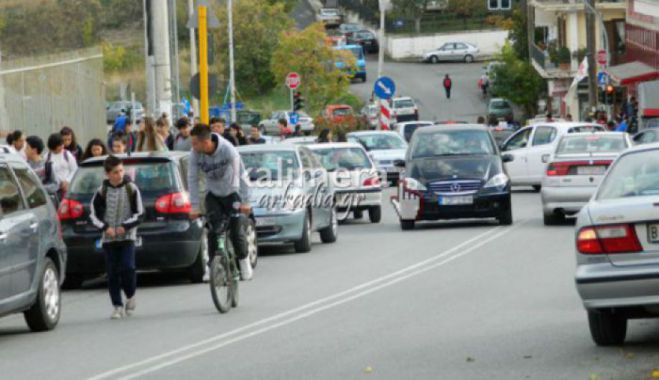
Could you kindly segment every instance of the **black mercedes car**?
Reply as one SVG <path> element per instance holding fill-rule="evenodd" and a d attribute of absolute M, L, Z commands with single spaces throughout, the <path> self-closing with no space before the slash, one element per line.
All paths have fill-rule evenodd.
<path fill-rule="evenodd" d="M 508 155 L 501 155 L 491 132 L 486 126 L 478 125 L 453 124 L 432 126 L 417 130 L 413 136 L 406 154 L 406 161 L 396 161 L 396 166 L 405 167 L 399 183 L 397 196 L 392 198 L 393 205 L 399 217 L 402 230 L 413 229 L 417 221 L 431 221 L 443 219 L 480 218 L 494 218 L 504 225 L 512 225 L 511 194 L 510 182 L 502 163 L 513 159 Z"/>

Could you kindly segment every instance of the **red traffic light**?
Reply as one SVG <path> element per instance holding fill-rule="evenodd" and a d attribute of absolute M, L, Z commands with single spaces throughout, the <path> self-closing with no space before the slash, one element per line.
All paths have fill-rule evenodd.
<path fill-rule="evenodd" d="M 615 90 L 613 86 L 609 85 L 606 88 L 607 95 L 608 94 L 613 94 Z"/>

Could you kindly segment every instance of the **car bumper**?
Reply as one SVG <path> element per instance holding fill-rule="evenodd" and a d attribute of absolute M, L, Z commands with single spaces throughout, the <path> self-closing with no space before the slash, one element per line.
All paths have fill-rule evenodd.
<path fill-rule="evenodd" d="M 447 206 L 439 204 L 438 196 L 434 195 L 423 194 L 420 196 L 406 193 L 403 199 L 395 199 L 394 205 L 401 220 L 432 221 L 446 219 L 489 218 L 496 218 L 511 208 L 511 199 L 510 192 L 502 192 L 500 193 L 474 194 L 473 204 L 469 205 Z"/>
<path fill-rule="evenodd" d="M 550 214 L 560 212 L 566 214 L 575 214 L 579 212 L 584 205 L 588 203 L 593 194 L 596 191 L 596 187 L 549 187 L 543 185 L 541 189 L 541 196 L 544 214 Z"/>
<path fill-rule="evenodd" d="M 659 306 L 659 266 L 656 265 L 630 268 L 616 267 L 607 262 L 606 263 L 578 266 L 575 278 L 576 287 L 586 309 L 617 308 L 625 308 L 649 306 Z"/>
<path fill-rule="evenodd" d="M 338 190 L 335 192 L 336 196 L 336 207 L 338 211 L 353 210 L 366 210 L 375 206 L 381 206 L 382 202 L 382 191 L 380 187 L 375 189 L 349 190 Z"/>
<path fill-rule="evenodd" d="M 258 243 L 283 243 L 296 241 L 300 239 L 302 235 L 306 213 L 306 210 L 303 209 L 288 213 L 269 213 L 261 209 L 255 209 L 254 212 L 256 223 L 256 228 Z"/>

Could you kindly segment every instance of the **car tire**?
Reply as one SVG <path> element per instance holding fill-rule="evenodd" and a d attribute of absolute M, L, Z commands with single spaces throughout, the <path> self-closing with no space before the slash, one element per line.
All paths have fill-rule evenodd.
<path fill-rule="evenodd" d="M 549 226 L 560 225 L 560 224 L 564 223 L 565 219 L 564 215 L 560 214 L 552 213 L 550 214 L 543 214 L 543 222 L 545 226 Z"/>
<path fill-rule="evenodd" d="M 540 192 L 541 188 L 541 185 L 533 185 L 532 187 L 534 192 Z"/>
<path fill-rule="evenodd" d="M 464 58 L 464 62 L 467 63 L 472 63 L 474 61 L 474 57 L 473 56 L 468 54 Z"/>
<path fill-rule="evenodd" d="M 336 213 L 336 209 L 332 209 L 330 220 L 330 225 L 321 230 L 320 231 L 320 238 L 323 243 L 332 243 L 336 242 L 338 235 L 338 222 Z"/>
<path fill-rule="evenodd" d="M 56 326 L 60 318 L 61 312 L 61 297 L 59 281 L 59 273 L 57 268 L 51 259 L 46 257 L 43 270 L 40 275 L 37 296 L 34 303 L 31 308 L 24 312 L 24 318 L 30 330 L 37 332 L 51 330 Z"/>
<path fill-rule="evenodd" d="M 371 223 L 380 223 L 381 219 L 381 206 L 374 206 L 369 208 L 369 219 Z"/>
<path fill-rule="evenodd" d="M 627 328 L 627 318 L 621 315 L 606 311 L 588 311 L 588 318 L 591 335 L 594 342 L 599 346 L 613 346 L 622 345 L 625 340 Z"/>
<path fill-rule="evenodd" d="M 415 221 L 413 220 L 400 220 L 400 225 L 402 230 L 413 230 L 415 227 Z"/>
<path fill-rule="evenodd" d="M 512 209 L 510 206 L 509 208 L 501 213 L 497 218 L 498 221 L 500 225 L 503 225 L 508 226 L 513 224 L 513 218 Z"/>
<path fill-rule="evenodd" d="M 248 255 L 252 268 L 256 268 L 258 261 L 258 240 L 257 238 L 255 221 L 249 217 L 245 226 L 245 236 L 247 241 L 248 247 Z"/>
<path fill-rule="evenodd" d="M 311 225 L 310 216 L 306 213 L 303 228 L 302 235 L 300 239 L 294 243 L 294 248 L 297 253 L 306 253 L 311 251 Z"/>
<path fill-rule="evenodd" d="M 191 282 L 194 284 L 204 283 L 203 282 L 207 264 L 206 261 L 208 258 L 208 231 L 205 229 L 203 229 L 200 239 L 200 247 L 195 262 L 189 267 L 188 271 L 188 275 Z"/>
<path fill-rule="evenodd" d="M 354 219 L 358 220 L 363 218 L 363 211 L 361 210 L 355 210 L 354 209 L 353 214 Z"/>
<path fill-rule="evenodd" d="M 82 286 L 84 282 L 85 278 L 85 276 L 81 274 L 67 274 L 64 282 L 62 285 L 62 289 L 69 290 L 73 290 L 80 289 Z"/>
<path fill-rule="evenodd" d="M 438 57 L 434 55 L 429 58 L 430 63 L 435 64 L 437 64 L 439 61 Z"/>

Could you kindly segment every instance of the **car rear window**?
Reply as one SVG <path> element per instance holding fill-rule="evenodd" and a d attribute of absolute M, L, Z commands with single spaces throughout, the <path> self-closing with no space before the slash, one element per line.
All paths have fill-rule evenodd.
<path fill-rule="evenodd" d="M 620 158 L 614 165 L 604 180 L 598 192 L 597 199 L 601 200 L 643 196 L 655 196 L 659 195 L 659 160 L 656 160 L 657 150 L 649 150 L 625 155 Z"/>
<path fill-rule="evenodd" d="M 494 101 L 491 103 L 491 107 L 495 109 L 506 109 L 510 108 L 509 104 L 505 101 Z"/>
<path fill-rule="evenodd" d="M 394 108 L 411 108 L 415 107 L 415 104 L 413 100 L 409 99 L 404 99 L 402 100 L 398 100 L 394 101 Z"/>
<path fill-rule="evenodd" d="M 577 126 L 573 127 L 568 130 L 568 133 L 583 133 L 581 132 L 605 131 L 604 127 L 600 125 L 586 125 L 582 126 Z"/>
<path fill-rule="evenodd" d="M 557 149 L 556 155 L 561 155 L 587 153 L 612 153 L 619 152 L 626 149 L 627 145 L 625 138 L 621 135 L 617 136 L 606 136 L 595 134 L 588 136 L 567 136 L 562 139 Z"/>
<path fill-rule="evenodd" d="M 340 169 L 350 170 L 367 169 L 372 168 L 372 164 L 365 152 L 359 148 L 329 148 L 327 149 L 314 149 L 313 151 L 320 160 L 324 168 L 330 171 Z"/>
<path fill-rule="evenodd" d="M 163 194 L 178 191 L 179 186 L 175 174 L 175 167 L 173 163 L 169 162 L 150 162 L 148 163 L 124 164 L 125 173 L 137 186 L 142 194 L 149 195 Z M 99 166 L 84 166 L 79 168 L 70 186 L 69 193 L 78 196 L 91 196 L 101 185 L 106 176 L 103 168 L 100 164 Z"/>

